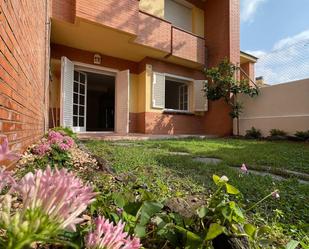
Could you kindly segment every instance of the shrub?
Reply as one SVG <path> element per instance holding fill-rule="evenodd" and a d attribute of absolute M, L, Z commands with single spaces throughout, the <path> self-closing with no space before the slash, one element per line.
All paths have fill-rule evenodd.
<path fill-rule="evenodd" d="M 75 140 L 77 140 L 77 136 L 71 128 L 65 127 L 56 127 L 51 130 L 53 131 L 59 132 L 63 135 L 69 136 L 70 137 L 74 139 Z"/>
<path fill-rule="evenodd" d="M 255 128 L 256 127 L 252 127 L 250 130 L 246 130 L 246 134 L 245 137 L 248 138 L 256 139 L 261 138 L 262 134 L 261 136 L 261 132 L 260 130 Z"/>
<path fill-rule="evenodd" d="M 270 135 L 274 137 L 275 136 L 285 136 L 288 134 L 284 131 L 279 129 L 271 129 L 270 131 Z"/>
<path fill-rule="evenodd" d="M 309 140 L 309 130 L 305 131 L 297 131 L 294 135 L 301 140 L 302 140 L 304 141 Z"/>

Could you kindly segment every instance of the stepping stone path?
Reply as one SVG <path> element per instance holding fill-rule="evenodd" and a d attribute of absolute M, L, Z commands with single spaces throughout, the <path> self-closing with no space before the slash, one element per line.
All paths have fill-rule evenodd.
<path fill-rule="evenodd" d="M 189 156 L 192 154 L 185 152 L 169 152 L 170 155 L 178 155 L 185 156 Z"/>
<path fill-rule="evenodd" d="M 126 147 L 133 147 L 131 146 L 135 147 L 139 147 L 142 146 L 142 145 L 134 143 L 129 143 L 121 142 L 123 143 L 119 142 L 114 143 L 111 145 L 115 146 Z"/>
<path fill-rule="evenodd" d="M 263 176 L 269 176 L 276 180 L 283 181 L 288 179 L 284 177 L 279 175 L 273 174 L 269 172 L 264 171 L 260 171 L 249 169 L 249 174 L 251 174 Z M 206 165 L 208 164 L 212 164 L 216 165 L 221 163 L 223 160 L 216 158 L 199 157 L 195 157 L 194 159 L 193 157 L 193 161 L 205 163 Z M 291 173 L 291 176 L 298 176 L 305 173 L 303 173 L 292 171 L 286 170 L 287 173 Z M 304 184 L 309 184 L 309 181 L 304 180 L 300 179 L 297 179 L 298 182 Z M 228 167 L 233 168 L 241 172 L 240 167 L 238 168 L 230 166 Z"/>
<path fill-rule="evenodd" d="M 192 159 L 197 162 L 201 162 L 207 164 L 212 164 L 216 165 L 221 163 L 222 161 L 221 159 L 215 158 L 199 157 L 195 157 L 197 158 Z"/>

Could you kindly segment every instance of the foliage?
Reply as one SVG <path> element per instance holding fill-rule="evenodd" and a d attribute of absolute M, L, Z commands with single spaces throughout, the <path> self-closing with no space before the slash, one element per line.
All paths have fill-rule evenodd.
<path fill-rule="evenodd" d="M 259 90 L 257 86 L 251 87 L 247 80 L 243 79 L 238 80 L 237 77 L 240 71 L 240 67 L 233 64 L 226 59 L 225 59 L 219 63 L 218 67 L 214 67 L 206 70 L 206 76 L 209 80 L 205 82 L 204 90 L 208 99 L 214 101 L 224 98 L 231 108 L 230 116 L 234 119 L 235 117 L 237 120 L 242 112 L 243 107 L 241 103 L 237 99 L 237 94 L 244 94 L 253 97 L 259 94 Z"/>
<path fill-rule="evenodd" d="M 69 150 L 75 146 L 75 142 L 70 136 L 62 134 L 61 132 L 50 130 L 43 139 L 30 150 L 30 154 L 31 153 L 36 156 L 34 163 L 43 166 L 49 163 L 53 166 L 67 166 L 70 162 L 70 155 Z"/>
<path fill-rule="evenodd" d="M 245 137 L 248 138 L 257 139 L 261 138 L 262 135 L 260 130 L 255 128 L 256 127 L 252 127 L 250 130 L 246 130 L 246 134 Z"/>
<path fill-rule="evenodd" d="M 271 188 L 280 190 L 280 199 L 271 198 L 254 209 L 255 213 L 250 213 L 249 217 L 253 224 L 262 227 L 266 225 L 271 226 L 270 238 L 282 245 L 286 243 L 290 236 L 309 242 L 305 224 L 308 219 L 308 185 L 299 183 L 294 179 L 279 181 L 268 176 L 261 176 L 250 173 L 251 169 L 267 165 L 274 170 L 280 170 L 283 164 L 288 169 L 306 172 L 309 160 L 308 147 L 305 143 L 279 142 L 274 142 L 255 140 L 231 139 L 183 139 L 179 140 L 164 140 L 129 142 L 130 146 L 121 146 L 114 142 L 93 141 L 85 143 L 93 153 L 105 158 L 112 163 L 117 175 L 121 176 L 123 183 L 118 186 L 114 184 L 110 188 L 112 192 L 119 192 L 126 197 L 129 193 L 131 202 L 135 201 L 134 196 L 141 196 L 140 192 L 135 189 L 139 187 L 151 194 L 155 200 L 161 202 L 172 197 L 185 198 L 189 196 L 208 196 L 216 190 L 213 183 L 209 180 L 213 174 L 228 175 L 230 179 L 244 195 L 244 203 L 249 206 L 258 201 L 268 194 Z M 206 165 L 192 160 L 192 156 L 211 157 L 222 158 L 223 162 L 219 165 Z M 238 171 L 227 165 L 240 165 L 245 161 L 249 172 L 241 177 Z M 272 210 L 279 209 L 285 214 L 277 220 Z M 96 204 L 97 208 L 103 207 L 101 211 L 105 210 L 107 201 L 105 197 L 103 202 Z M 188 152 L 192 155 L 171 155 L 172 151 Z M 132 194 L 137 191 L 136 195 Z"/>
<path fill-rule="evenodd" d="M 295 134 L 295 136 L 303 141 L 309 140 L 309 130 L 307 131 L 297 131 Z"/>
<path fill-rule="evenodd" d="M 288 134 L 284 131 L 279 129 L 271 129 L 270 131 L 270 135 L 273 136 L 285 136 Z"/>
<path fill-rule="evenodd" d="M 1 171 L 4 177 L 0 177 L 0 186 L 5 189 L 5 185 L 13 185 L 12 191 L 0 199 L 0 222 L 2 229 L 0 247 L 7 248 L 25 248 L 33 242 L 39 242 L 38 248 L 103 248 L 132 249 L 141 248 L 140 239 L 145 248 L 217 248 L 216 243 L 228 240 L 246 244 L 250 243 L 253 248 L 289 248 L 297 246 L 305 248 L 306 234 L 297 226 L 292 227 L 282 223 L 286 219 L 285 214 L 293 220 L 306 221 L 306 213 L 301 213 L 306 207 L 306 187 L 295 184 L 295 193 L 290 182 L 277 182 L 265 177 L 250 175 L 251 165 L 243 165 L 240 172 L 225 166 L 224 162 L 220 165 L 206 167 L 200 163 L 192 161 L 191 156 L 171 156 L 162 144 L 172 146 L 180 141 L 150 141 L 140 143 L 144 146 L 131 146 L 123 148 L 112 143 L 100 142 L 92 142 L 87 145 L 98 154 L 112 162 L 117 172 L 115 176 L 97 170 L 77 171 L 78 175 L 85 181 L 90 181 L 96 186 L 94 191 L 71 173 L 64 169 L 59 170 L 35 170 L 35 174 L 29 173 L 20 180 L 13 179 L 7 171 Z M 192 196 L 196 206 L 188 206 L 192 213 L 189 217 L 168 204 L 169 199 L 176 197 L 185 201 L 188 196 Z M 228 175 L 236 185 L 232 186 L 226 176 L 218 177 L 216 173 Z M 48 165 L 52 159 L 46 156 L 41 157 Z M 200 150 L 201 148 L 197 140 L 191 140 Z M 90 204 L 94 195 L 96 191 L 96 201 Z M 284 234 L 293 235 L 293 240 Z M 281 189 L 280 198 L 278 191 L 273 189 Z M 14 199 L 13 189 L 18 199 Z M 185 145 L 190 145 L 189 141 L 185 141 Z M 284 211 L 274 210 L 278 207 Z M 186 146 L 189 151 L 192 146 Z M 213 183 L 209 180 L 212 175 Z M 200 140 L 207 146 L 207 142 Z M 20 204 L 16 209 L 16 202 Z M 296 241 L 299 237 L 303 241 Z M 82 211 L 85 215 L 80 217 Z M 81 223 L 85 219 L 89 221 Z M 85 210 L 89 203 L 89 208 Z"/>
<path fill-rule="evenodd" d="M 77 140 L 77 136 L 71 128 L 67 127 L 56 127 L 50 130 L 54 131 L 59 132 L 63 135 L 65 135 L 70 137 L 74 139 L 75 140 Z"/>

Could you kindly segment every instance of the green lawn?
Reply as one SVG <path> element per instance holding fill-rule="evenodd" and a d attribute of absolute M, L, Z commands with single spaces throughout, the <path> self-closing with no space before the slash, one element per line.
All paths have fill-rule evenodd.
<path fill-rule="evenodd" d="M 140 184 L 144 184 L 161 200 L 174 196 L 182 196 L 190 194 L 208 195 L 210 189 L 214 188 L 211 178 L 213 174 L 226 175 L 232 184 L 241 190 L 244 196 L 245 203 L 249 206 L 275 189 L 280 189 L 280 200 L 271 199 L 265 202 L 259 207 L 253 215 L 256 220 L 267 223 L 274 222 L 274 210 L 283 210 L 283 216 L 277 222 L 282 223 L 285 231 L 298 237 L 302 237 L 308 227 L 309 219 L 309 184 L 300 184 L 295 178 L 282 181 L 275 180 L 267 176 L 259 176 L 251 174 L 242 176 L 237 169 L 229 167 L 228 165 L 236 166 L 244 163 L 257 167 L 262 166 L 270 166 L 275 169 L 283 168 L 309 174 L 309 145 L 304 143 L 274 142 L 227 139 L 209 139 L 205 140 L 191 139 L 165 140 L 134 142 L 124 142 L 132 144 L 131 146 L 118 146 L 119 142 L 114 142 L 91 141 L 86 143 L 89 149 L 109 161 L 118 174 L 128 174 L 134 176 Z M 184 155 L 170 155 L 169 151 L 179 151 L 188 152 L 194 155 L 220 158 L 224 161 L 219 165 L 207 165 L 192 160 L 192 156 Z"/>

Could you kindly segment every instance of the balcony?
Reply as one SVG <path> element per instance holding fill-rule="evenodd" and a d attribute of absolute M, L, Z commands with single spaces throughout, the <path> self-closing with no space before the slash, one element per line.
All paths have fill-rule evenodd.
<path fill-rule="evenodd" d="M 123 0 L 121 1 L 109 0 L 100 1 L 96 0 L 70 0 L 66 1 L 58 0 L 53 0 L 52 5 L 52 17 L 54 21 L 54 37 L 53 42 L 86 50 L 94 50 L 109 55 L 117 57 L 121 56 L 129 60 L 138 61 L 147 56 L 151 57 L 164 59 L 176 63 L 194 67 L 204 65 L 205 63 L 205 40 L 203 38 L 174 26 L 169 22 L 161 18 L 139 10 L 139 1 L 131 0 Z M 72 23 L 66 26 L 65 23 Z M 58 19 L 63 22 L 57 22 Z"/>
<path fill-rule="evenodd" d="M 172 55 L 181 58 L 183 58 L 187 60 L 196 62 L 200 64 L 205 64 L 205 39 L 196 35 L 183 30 L 176 27 L 172 27 Z"/>
<path fill-rule="evenodd" d="M 93 22 L 119 30 L 135 35 L 137 34 L 138 26 L 139 10 L 139 6 L 138 1 L 126 0 L 117 1 L 113 0 L 106 0 L 102 1 L 94 0 L 76 0 L 76 17 L 77 17 Z"/>

